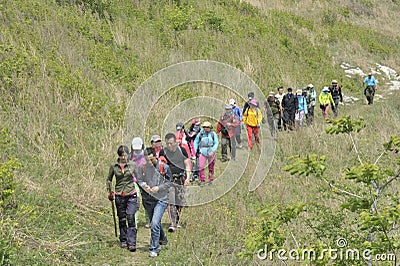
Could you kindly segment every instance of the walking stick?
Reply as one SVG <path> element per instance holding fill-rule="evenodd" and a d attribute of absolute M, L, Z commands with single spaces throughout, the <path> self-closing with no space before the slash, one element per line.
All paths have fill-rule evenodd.
<path fill-rule="evenodd" d="M 115 202 L 111 201 L 112 212 L 113 216 L 114 227 L 115 237 L 119 236 L 117 234 L 117 227 L 116 223 L 115 210 L 114 203 Z M 111 181 L 107 181 L 107 186 L 108 192 L 111 196 L 112 192 L 112 186 Z"/>

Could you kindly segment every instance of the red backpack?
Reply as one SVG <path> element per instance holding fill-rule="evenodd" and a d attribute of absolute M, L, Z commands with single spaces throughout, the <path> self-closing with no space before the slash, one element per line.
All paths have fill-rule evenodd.
<path fill-rule="evenodd" d="M 164 162 L 160 161 L 159 161 L 158 165 L 158 169 L 162 176 L 164 177 L 165 175 Z M 142 173 L 144 176 L 146 169 L 146 167 L 147 163 L 146 163 L 142 165 Z"/>

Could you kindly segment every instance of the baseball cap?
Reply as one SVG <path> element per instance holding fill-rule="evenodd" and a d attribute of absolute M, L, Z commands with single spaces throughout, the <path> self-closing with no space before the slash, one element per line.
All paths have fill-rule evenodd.
<path fill-rule="evenodd" d="M 151 138 L 151 144 L 153 142 L 162 141 L 161 137 L 158 135 L 153 135 Z"/>
<path fill-rule="evenodd" d="M 143 146 L 143 141 L 140 137 L 137 137 L 133 138 L 132 142 L 132 146 L 131 146 L 133 150 L 141 150 Z"/>

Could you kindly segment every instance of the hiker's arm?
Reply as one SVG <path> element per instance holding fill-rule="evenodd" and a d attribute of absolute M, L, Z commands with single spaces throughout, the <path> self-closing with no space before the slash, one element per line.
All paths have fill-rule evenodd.
<path fill-rule="evenodd" d="M 172 174 L 170 169 L 168 165 L 165 164 L 164 167 L 165 175 L 162 183 L 158 185 L 159 189 L 159 191 L 162 191 L 167 190 L 171 187 L 172 183 L 170 182 L 168 182 L 172 180 Z"/>
<path fill-rule="evenodd" d="M 112 166 L 110 166 L 109 171 L 106 182 L 112 182 L 112 181 L 114 174 L 114 167 Z"/>
<path fill-rule="evenodd" d="M 107 193 L 108 191 L 107 196 L 110 201 L 114 200 L 114 191 L 112 191 L 112 179 L 114 175 L 114 170 L 113 166 L 110 166 L 109 173 L 107 177 L 106 183 Z"/>
<path fill-rule="evenodd" d="M 189 183 L 191 170 L 190 163 L 190 159 L 188 158 L 187 157 L 184 161 L 186 174 L 186 178 L 184 184 L 186 187 Z"/>
<path fill-rule="evenodd" d="M 216 133 L 219 134 L 221 132 L 222 128 L 221 118 L 218 122 L 216 130 Z"/>
<path fill-rule="evenodd" d="M 238 116 L 236 115 L 234 115 L 234 117 L 233 121 L 234 121 L 231 125 L 234 127 L 236 127 L 240 125 Z"/>
<path fill-rule="evenodd" d="M 216 134 L 212 134 L 214 135 L 214 139 L 213 143 L 214 142 L 212 147 L 211 148 L 211 152 L 216 153 L 216 152 L 218 148 L 219 142 L 218 138 Z"/>
<path fill-rule="evenodd" d="M 195 140 L 194 141 L 194 150 L 197 151 L 199 143 L 199 140 L 201 132 L 199 132 L 196 136 Z"/>

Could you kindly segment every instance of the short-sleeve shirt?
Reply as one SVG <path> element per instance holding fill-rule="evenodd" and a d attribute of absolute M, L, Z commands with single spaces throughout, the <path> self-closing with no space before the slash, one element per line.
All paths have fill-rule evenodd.
<path fill-rule="evenodd" d="M 185 172 L 185 165 L 184 161 L 189 158 L 187 153 L 186 150 L 178 146 L 175 152 L 172 152 L 167 149 L 164 149 L 160 151 L 160 157 L 163 156 L 165 157 L 173 175 L 177 174 L 181 174 Z"/>

